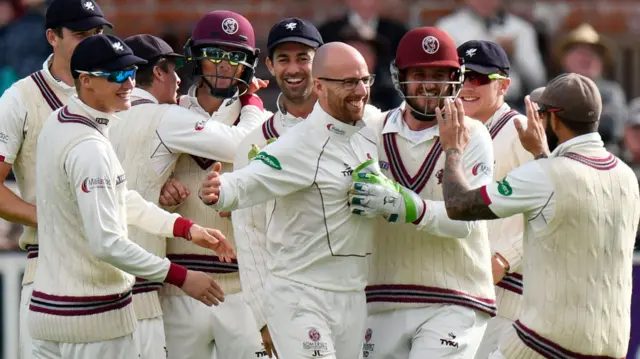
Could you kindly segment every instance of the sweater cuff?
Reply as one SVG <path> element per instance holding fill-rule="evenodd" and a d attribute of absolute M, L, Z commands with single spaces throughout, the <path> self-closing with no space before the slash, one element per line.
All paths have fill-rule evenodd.
<path fill-rule="evenodd" d="M 260 97 L 254 94 L 245 94 L 240 97 L 240 99 L 242 107 L 249 105 L 257 106 L 260 110 L 264 111 L 263 102 Z"/>
<path fill-rule="evenodd" d="M 498 250 L 494 251 L 499 254 L 508 262 L 509 268 L 509 272 L 513 272 L 517 270 L 519 266 L 522 257 L 521 253 L 517 249 L 512 246 Z"/>
<path fill-rule="evenodd" d="M 192 226 L 193 226 L 194 222 L 189 220 L 182 217 L 178 217 L 174 222 L 173 233 L 173 237 L 184 238 L 188 240 L 192 240 L 189 233 Z"/>
<path fill-rule="evenodd" d="M 184 283 L 186 279 L 188 270 L 183 266 L 172 263 L 171 262 L 170 267 L 164 282 L 174 285 L 180 288 Z"/>

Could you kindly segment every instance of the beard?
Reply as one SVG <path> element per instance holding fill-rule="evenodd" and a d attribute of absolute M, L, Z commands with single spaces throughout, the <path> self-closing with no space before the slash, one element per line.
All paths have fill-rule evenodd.
<path fill-rule="evenodd" d="M 545 132 L 547 139 L 547 143 L 550 151 L 552 151 L 557 147 L 558 143 L 558 138 L 554 131 L 552 130 L 550 116 L 547 115 L 546 121 Z"/>
<path fill-rule="evenodd" d="M 293 88 L 289 87 L 284 78 L 277 78 L 276 81 L 282 93 L 287 99 L 293 103 L 301 103 L 305 101 L 311 95 L 313 88 L 312 89 L 313 80 L 309 78 L 305 78 L 306 84 L 308 84 L 304 87 Z"/>
<path fill-rule="evenodd" d="M 364 98 L 360 100 L 365 103 L 359 111 L 347 103 L 347 102 L 352 100 L 357 102 L 358 98 L 348 97 L 350 96 L 342 97 L 332 91 L 328 91 L 327 96 L 327 101 L 329 107 L 335 115 L 337 119 L 347 122 L 356 122 L 362 120 L 364 114 L 364 110 L 366 103 L 367 105 L 369 95 L 367 94 Z"/>

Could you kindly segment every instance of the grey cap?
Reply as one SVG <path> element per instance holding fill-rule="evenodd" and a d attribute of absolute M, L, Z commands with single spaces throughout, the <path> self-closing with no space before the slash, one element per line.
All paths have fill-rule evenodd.
<path fill-rule="evenodd" d="M 545 107 L 555 113 L 563 119 L 570 121 L 590 123 L 597 122 L 600 118 L 602 110 L 602 99 L 597 85 L 590 79 L 584 76 L 574 73 L 566 73 L 556 77 L 549 82 L 537 102 L 540 107 Z"/>
<path fill-rule="evenodd" d="M 535 103 L 537 103 L 545 89 L 545 87 L 538 87 L 530 93 L 530 99 Z"/>

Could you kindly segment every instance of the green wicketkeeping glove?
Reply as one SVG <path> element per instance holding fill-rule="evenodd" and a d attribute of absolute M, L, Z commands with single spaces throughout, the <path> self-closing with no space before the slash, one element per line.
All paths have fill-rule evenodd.
<path fill-rule="evenodd" d="M 424 202 L 417 194 L 385 176 L 379 169 L 377 159 L 370 159 L 359 166 L 354 171 L 352 175 L 354 182 L 349 193 L 349 203 L 351 207 L 351 212 L 355 214 L 371 218 L 377 216 L 382 216 L 390 222 L 397 222 L 412 223 L 421 218 L 426 207 Z"/>

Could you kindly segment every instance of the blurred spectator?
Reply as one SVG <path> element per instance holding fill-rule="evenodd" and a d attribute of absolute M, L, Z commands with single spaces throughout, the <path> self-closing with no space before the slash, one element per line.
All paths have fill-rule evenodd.
<path fill-rule="evenodd" d="M 636 98 L 630 103 L 629 110 L 629 117 L 624 130 L 624 151 L 622 151 L 621 157 L 634 171 L 637 177 L 640 178 L 640 98 Z"/>
<path fill-rule="evenodd" d="M 368 66 L 370 73 L 377 73 L 380 62 L 380 54 L 388 53 L 389 44 L 387 43 L 385 38 L 381 37 L 366 38 L 354 28 L 350 26 L 345 26 L 339 35 L 341 41 L 346 43 L 357 49 L 363 56 Z M 398 106 L 401 101 L 392 81 L 391 76 L 377 77 L 371 89 L 370 100 L 370 104 L 384 110 L 393 108 Z"/>
<path fill-rule="evenodd" d="M 44 14 L 46 10 L 45 0 L 0 0 L 0 71 L 4 72 L 4 76 L 13 76 L 17 79 L 25 77 L 42 68 L 42 64 L 51 52 L 51 48 L 45 37 L 45 23 Z"/>
<path fill-rule="evenodd" d="M 376 82 L 371 90 L 372 99 L 376 97 L 376 106 L 384 111 L 399 106 L 402 100 L 393 88 L 389 67 L 392 60 L 395 56 L 395 51 L 400 40 L 408 30 L 403 24 L 387 19 L 380 15 L 382 0 L 345 0 L 349 10 L 342 18 L 329 21 L 318 27 L 325 43 L 345 40 L 347 33 L 351 40 L 355 39 L 354 30 L 359 39 L 365 39 L 370 44 L 377 43 L 386 45 L 377 47 L 375 72 L 376 76 Z"/>
<path fill-rule="evenodd" d="M 583 24 L 558 40 L 554 47 L 554 53 L 556 60 L 564 72 L 574 72 L 588 77 L 595 81 L 601 93 L 603 107 L 600 122 L 599 132 L 608 149 L 614 153 L 618 153 L 618 146 L 624 130 L 624 126 L 628 118 L 625 93 L 620 84 L 614 81 L 608 80 L 603 77 L 606 68 L 613 65 L 613 61 L 615 54 L 614 44 L 609 40 L 598 34 L 590 24 Z"/>
<path fill-rule="evenodd" d="M 505 99 L 510 106 L 523 112 L 524 108 L 523 100 L 525 95 L 534 89 L 546 85 L 546 70 L 543 64 L 537 40 L 537 34 L 533 26 L 525 20 L 510 13 L 503 7 L 504 0 L 465 0 L 466 6 L 458 10 L 452 14 L 439 20 L 435 25 L 452 36 L 458 45 L 470 40 L 487 40 L 499 43 L 510 57 L 511 68 L 510 72 L 511 84 Z"/>

